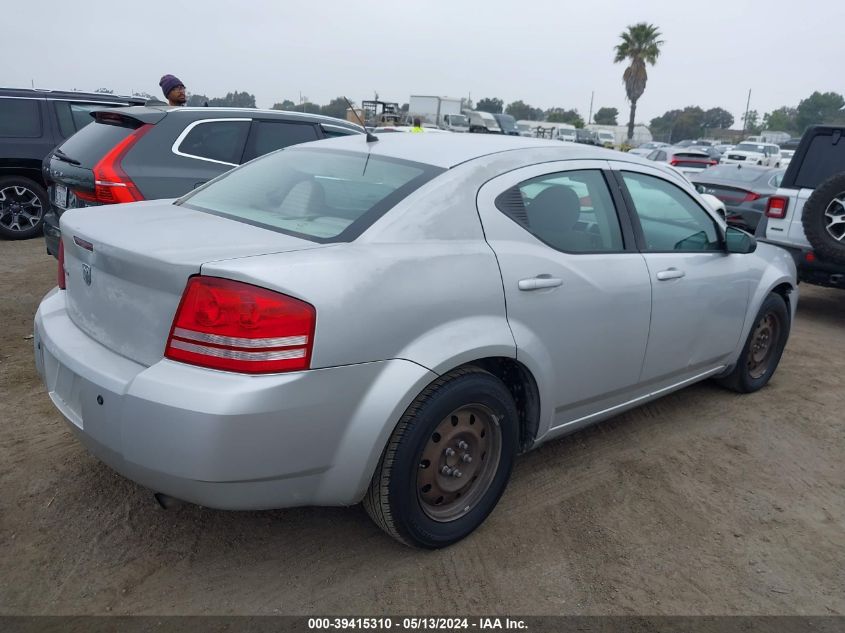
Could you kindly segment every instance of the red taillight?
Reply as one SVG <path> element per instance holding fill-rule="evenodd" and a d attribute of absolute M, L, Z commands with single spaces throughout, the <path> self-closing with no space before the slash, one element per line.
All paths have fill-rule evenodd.
<path fill-rule="evenodd" d="M 679 161 L 678 161 L 674 158 L 670 160 L 670 165 L 673 166 L 677 166 Z"/>
<path fill-rule="evenodd" d="M 758 194 L 754 192 L 748 192 L 744 198 L 743 198 L 742 202 L 750 202 L 758 200 L 761 196 Z"/>
<path fill-rule="evenodd" d="M 57 284 L 60 289 L 65 290 L 66 288 L 66 279 L 64 265 L 64 250 L 63 241 L 60 237 L 58 255 Z"/>
<path fill-rule="evenodd" d="M 706 162 L 710 166 L 714 166 L 719 164 L 719 162 L 715 160 L 712 159 Z"/>
<path fill-rule="evenodd" d="M 146 124 L 138 128 L 112 148 L 93 168 L 93 174 L 95 182 L 95 189 L 93 193 L 74 189 L 75 196 L 83 200 L 103 204 L 126 203 L 144 200 L 143 196 L 129 177 L 122 169 L 121 162 L 130 149 L 154 126 Z"/>
<path fill-rule="evenodd" d="M 783 219 L 786 214 L 788 202 L 787 198 L 779 196 L 773 196 L 768 199 L 766 213 L 767 217 L 775 219 Z"/>
<path fill-rule="evenodd" d="M 816 261 L 816 257 L 813 251 L 807 251 L 805 255 L 805 259 L 808 263 L 812 263 Z"/>
<path fill-rule="evenodd" d="M 189 280 L 177 311 L 165 350 L 165 358 L 210 368 L 245 373 L 273 373 L 309 369 L 316 318 L 316 311 L 310 304 L 286 295 L 245 283 L 214 277 L 195 276 Z"/>

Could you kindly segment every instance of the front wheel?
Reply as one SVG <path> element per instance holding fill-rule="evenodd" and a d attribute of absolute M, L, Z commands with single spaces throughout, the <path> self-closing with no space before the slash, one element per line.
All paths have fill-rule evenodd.
<path fill-rule="evenodd" d="M 749 393 L 757 391 L 767 384 L 777 368 L 789 335 L 790 325 L 790 316 L 785 300 L 778 294 L 772 293 L 767 296 L 758 313 L 736 365 L 730 374 L 717 380 L 722 386 L 741 393 Z"/>
<path fill-rule="evenodd" d="M 510 392 L 498 378 L 479 368 L 465 367 L 446 374 L 427 387 L 410 406 L 395 429 L 381 458 L 364 501 L 365 509 L 378 526 L 404 544 L 431 549 L 444 547 L 464 538 L 479 526 L 494 508 L 505 488 L 509 478 L 518 443 L 518 415 Z"/>

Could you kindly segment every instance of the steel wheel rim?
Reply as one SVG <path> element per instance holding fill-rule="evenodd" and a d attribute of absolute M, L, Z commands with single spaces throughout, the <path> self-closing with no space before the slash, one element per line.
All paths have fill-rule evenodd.
<path fill-rule="evenodd" d="M 769 312 L 758 320 L 752 333 L 749 350 L 747 365 L 749 373 L 752 379 L 758 379 L 765 375 L 773 355 L 780 332 L 780 321 L 774 312 Z"/>
<path fill-rule="evenodd" d="M 43 211 L 41 201 L 33 191 L 26 187 L 18 185 L 11 185 L 0 190 L 0 225 L 12 231 L 23 231 L 36 227 L 40 221 Z"/>
<path fill-rule="evenodd" d="M 843 192 L 833 198 L 826 208 L 825 213 L 826 230 L 831 237 L 840 242 L 845 243 L 845 192 Z"/>
<path fill-rule="evenodd" d="M 445 417 L 432 432 L 420 455 L 416 480 L 417 499 L 424 513 L 430 518 L 439 522 L 450 522 L 464 516 L 474 508 L 488 490 L 497 472 L 502 450 L 502 436 L 499 419 L 490 408 L 480 404 L 471 404 L 460 407 Z"/>

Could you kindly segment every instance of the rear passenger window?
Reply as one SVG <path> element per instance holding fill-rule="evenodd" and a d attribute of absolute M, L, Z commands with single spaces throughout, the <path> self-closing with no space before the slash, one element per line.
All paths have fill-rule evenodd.
<path fill-rule="evenodd" d="M 67 138 L 71 136 L 76 132 L 76 128 L 74 124 L 73 117 L 70 110 L 70 105 L 68 102 L 58 101 L 53 101 L 53 105 L 58 119 L 60 133 L 63 138 Z"/>
<path fill-rule="evenodd" d="M 602 252 L 618 252 L 624 250 L 623 239 L 615 207 L 603 175 L 600 170 L 583 170 L 553 173 L 532 179 L 511 188 L 498 196 L 495 203 L 497 208 L 545 243 L 558 250 L 573 253 Z"/>
<path fill-rule="evenodd" d="M 258 120 L 253 121 L 244 158 L 244 162 L 282 148 L 310 141 L 318 140 L 319 136 L 314 125 L 310 123 L 297 123 L 278 121 L 263 121 Z"/>
<path fill-rule="evenodd" d="M 61 101 L 53 101 L 58 120 L 60 132 L 63 138 L 67 138 L 71 136 L 79 130 L 94 122 L 91 112 L 115 106 L 111 104 L 80 103 Z"/>
<path fill-rule="evenodd" d="M 75 127 L 77 131 L 85 127 L 94 121 L 94 120 L 90 113 L 92 112 L 115 106 L 102 104 L 78 103 L 71 103 L 70 108 Z"/>
<path fill-rule="evenodd" d="M 41 119 L 38 101 L 31 99 L 0 98 L 0 137 L 21 138 L 39 138 L 42 132 Z"/>
<path fill-rule="evenodd" d="M 240 164 L 246 137 L 249 131 L 249 121 L 237 120 L 218 120 L 214 121 L 202 121 L 193 125 L 177 148 L 178 153 L 198 158 L 235 165 Z"/>

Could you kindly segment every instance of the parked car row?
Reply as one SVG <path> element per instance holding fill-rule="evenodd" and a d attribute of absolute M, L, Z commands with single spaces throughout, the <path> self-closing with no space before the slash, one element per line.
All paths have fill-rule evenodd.
<path fill-rule="evenodd" d="M 45 214 L 44 231 L 48 253 L 58 256 L 59 218 L 68 209 L 153 199 L 175 198 L 201 186 L 236 166 L 278 149 L 305 142 L 363 132 L 360 126 L 341 120 L 318 115 L 270 110 L 201 107 L 197 108 L 136 106 L 119 110 L 93 112 L 94 122 L 60 145 L 43 161 L 44 182 L 50 182 L 50 210 Z"/>
<path fill-rule="evenodd" d="M 95 93 L 0 89 L 0 238 L 25 239 L 44 233 L 48 252 L 57 256 L 59 218 L 66 209 L 158 198 L 172 198 L 184 194 L 245 161 L 292 144 L 362 132 L 361 126 L 338 119 L 304 113 L 231 108 L 173 108 L 161 103 L 143 105 L 146 100 Z"/>

